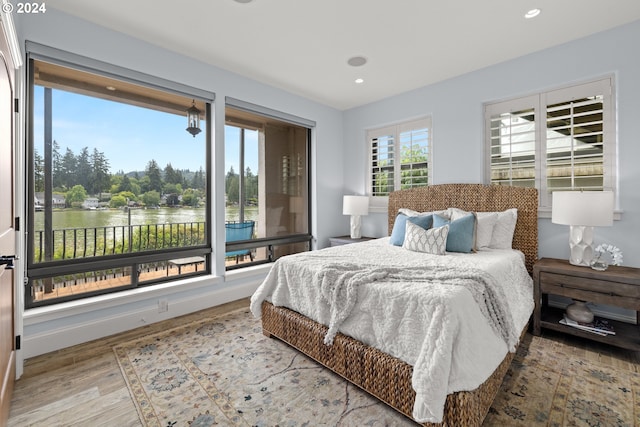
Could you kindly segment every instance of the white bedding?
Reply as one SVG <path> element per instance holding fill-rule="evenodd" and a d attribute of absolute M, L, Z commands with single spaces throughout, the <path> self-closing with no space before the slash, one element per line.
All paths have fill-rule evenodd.
<path fill-rule="evenodd" d="M 419 422 L 441 422 L 446 394 L 458 391 L 475 389 L 487 379 L 504 358 L 510 347 L 490 324 L 468 288 L 449 284 L 388 280 L 383 277 L 358 287 L 353 307 L 339 326 L 340 332 L 402 360 L 414 367 L 412 384 L 417 393 L 412 417 Z M 446 262 L 447 267 L 468 271 L 480 269 L 488 273 L 502 286 L 512 326 L 517 334 L 525 327 L 533 309 L 533 283 L 525 268 L 522 253 L 514 250 L 490 249 L 471 254 L 448 253 L 443 256 L 414 252 L 388 244 L 388 238 L 287 256 L 277 260 L 266 279 L 251 298 L 251 310 L 255 316 L 260 317 L 262 301 L 266 299 L 275 305 L 290 308 L 321 324 L 330 325 L 331 309 L 322 296 L 320 286 L 327 265 L 350 264 L 391 267 L 396 269 L 439 268 Z"/>

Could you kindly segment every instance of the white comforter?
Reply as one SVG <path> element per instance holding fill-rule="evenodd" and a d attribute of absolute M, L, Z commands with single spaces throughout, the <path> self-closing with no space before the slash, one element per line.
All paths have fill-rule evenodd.
<path fill-rule="evenodd" d="M 441 283 L 431 283 L 391 280 L 383 277 L 357 287 L 357 295 L 346 317 L 341 320 L 338 330 L 367 344 L 402 360 L 414 367 L 412 381 L 416 394 L 413 412 L 414 419 L 419 422 L 441 422 L 447 393 L 475 389 L 486 380 L 501 362 L 509 350 L 514 350 L 487 320 L 486 316 L 467 287 Z M 266 279 L 251 298 L 251 310 L 258 318 L 261 314 L 261 304 L 266 299 L 275 305 L 288 307 L 326 326 L 331 323 L 332 309 L 322 294 L 320 284 L 327 266 L 342 263 L 412 269 L 416 267 L 440 268 L 445 261 L 448 268 L 457 268 L 463 271 L 480 269 L 490 274 L 502 288 L 511 318 L 509 322 L 518 334 L 525 326 L 533 309 L 532 281 L 525 268 L 522 253 L 512 250 L 484 250 L 474 254 L 448 253 L 442 256 L 413 252 L 388 244 L 388 237 L 376 240 L 297 254 L 281 258 L 275 263 Z"/>

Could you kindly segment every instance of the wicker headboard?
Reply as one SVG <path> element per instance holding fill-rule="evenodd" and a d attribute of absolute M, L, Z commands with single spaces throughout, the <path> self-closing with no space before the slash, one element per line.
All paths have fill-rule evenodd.
<path fill-rule="evenodd" d="M 422 212 L 441 210 L 454 207 L 468 211 L 501 211 L 511 208 L 518 208 L 517 222 L 513 240 L 513 248 L 524 252 L 527 270 L 532 274 L 534 264 L 538 256 L 538 191 L 534 188 L 473 184 L 442 184 L 415 188 L 393 192 L 389 194 L 388 217 L 389 234 L 391 233 L 397 212 L 401 208 L 407 208 Z"/>

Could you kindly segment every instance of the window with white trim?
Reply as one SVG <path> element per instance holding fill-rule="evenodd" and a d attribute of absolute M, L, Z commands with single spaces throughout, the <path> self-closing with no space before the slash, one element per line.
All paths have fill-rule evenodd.
<path fill-rule="evenodd" d="M 613 98 L 613 77 L 515 99 L 485 105 L 485 137 L 487 174 L 486 181 L 492 184 L 532 187 L 539 188 L 539 208 L 548 211 L 551 207 L 551 192 L 558 190 L 615 190 L 616 163 L 615 104 Z"/>
<path fill-rule="evenodd" d="M 431 119 L 427 117 L 410 121 L 387 127 L 369 130 L 367 134 L 370 155 L 369 170 L 369 191 L 372 196 L 387 196 L 391 191 L 429 185 L 431 177 Z"/>

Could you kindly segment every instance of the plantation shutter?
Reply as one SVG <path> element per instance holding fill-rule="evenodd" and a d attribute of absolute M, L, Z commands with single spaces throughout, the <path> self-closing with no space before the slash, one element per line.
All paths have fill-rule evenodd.
<path fill-rule="evenodd" d="M 370 190 L 372 196 L 386 196 L 392 191 L 401 189 L 427 185 L 430 181 L 431 143 L 431 118 L 423 118 L 396 125 L 368 131 L 367 138 L 370 149 Z"/>

